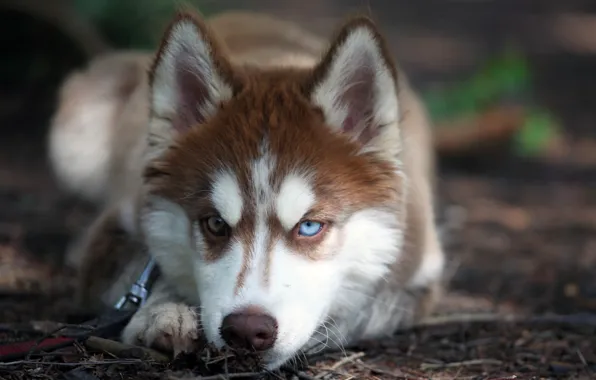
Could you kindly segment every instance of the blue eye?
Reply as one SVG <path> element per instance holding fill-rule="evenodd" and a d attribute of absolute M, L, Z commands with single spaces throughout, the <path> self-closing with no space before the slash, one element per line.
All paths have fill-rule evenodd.
<path fill-rule="evenodd" d="M 323 228 L 323 224 L 319 222 L 307 220 L 300 223 L 299 228 L 298 234 L 304 236 L 308 237 L 312 237 L 318 234 L 322 229 Z"/>

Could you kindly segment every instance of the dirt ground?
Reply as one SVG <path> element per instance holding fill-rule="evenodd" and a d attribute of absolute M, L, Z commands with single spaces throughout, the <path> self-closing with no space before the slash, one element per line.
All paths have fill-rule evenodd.
<path fill-rule="evenodd" d="M 311 379 L 473 379 L 596 378 L 596 224 L 596 163 L 578 158 L 581 150 L 576 147 L 596 137 L 596 99 L 592 92 L 596 85 L 596 55 L 554 49 L 548 53 L 532 52 L 536 70 L 538 99 L 561 118 L 570 141 L 569 153 L 550 160 L 522 159 L 502 150 L 462 157 L 440 157 L 439 216 L 449 257 L 450 278 L 449 289 L 436 314 L 425 325 L 397 333 L 393 338 L 378 342 L 364 342 L 343 352 L 309 357 L 307 366 L 284 369 L 280 374 L 266 374 L 270 378 Z M 44 137 L 55 89 L 63 73 L 81 62 L 81 57 L 59 53 L 69 46 L 61 39 L 49 40 L 30 54 L 50 57 L 46 63 L 58 68 L 41 79 L 12 81 L 0 91 L 0 342 L 22 339 L 24 334 L 5 328 L 36 320 L 77 323 L 84 312 L 72 305 L 73 276 L 62 268 L 62 256 L 71 238 L 82 230 L 93 214 L 93 208 L 58 191 L 45 161 Z M 154 379 L 204 375 L 203 379 L 236 378 L 259 378 L 231 358 L 211 357 L 207 366 L 195 357 L 179 358 L 172 363 L 162 364 L 133 357 L 121 357 L 81 344 L 12 364 L 0 363 L 0 379 L 58 378 L 75 379 Z M 17 29 L 23 39 L 47 33 L 43 29 L 27 32 Z M 433 73 L 414 70 L 413 77 L 423 78 Z M 230 374 L 220 377 L 213 374 L 228 368 Z M 245 376 L 235 373 L 231 369 L 245 371 Z"/>

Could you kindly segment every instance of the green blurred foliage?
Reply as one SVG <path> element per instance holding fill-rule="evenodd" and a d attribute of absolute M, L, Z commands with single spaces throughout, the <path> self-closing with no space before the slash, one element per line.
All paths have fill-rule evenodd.
<path fill-rule="evenodd" d="M 105 37 L 115 46 L 121 48 L 131 48 L 150 49 L 156 46 L 168 22 L 177 10 L 188 5 L 200 11 L 203 15 L 208 16 L 218 9 L 216 1 L 178 0 L 74 0 L 74 7 L 98 27 Z"/>
<path fill-rule="evenodd" d="M 520 100 L 528 97 L 531 80 L 531 72 L 528 64 L 521 53 L 514 49 L 507 49 L 506 51 L 491 59 L 469 78 L 461 82 L 447 86 L 443 86 L 437 89 L 428 91 L 424 94 L 424 99 L 429 108 L 430 116 L 437 121 L 450 120 L 464 116 L 471 116 L 477 114 L 487 107 L 502 101 L 508 101 L 512 99 Z"/>
<path fill-rule="evenodd" d="M 490 59 L 468 78 L 457 83 L 442 86 L 423 92 L 423 98 L 428 107 L 432 119 L 439 122 L 456 120 L 463 117 L 473 117 L 489 107 L 505 102 L 513 102 L 527 106 L 528 116 L 513 142 L 516 150 L 519 154 L 530 155 L 538 154 L 559 133 L 556 124 L 548 113 L 534 106 L 531 94 L 532 86 L 532 71 L 524 55 L 516 48 L 508 47 Z M 75 8 L 85 17 L 97 26 L 109 43 L 118 48 L 153 49 L 157 46 L 166 25 L 177 10 L 186 7 L 192 7 L 207 17 L 223 10 L 223 6 L 212 0 L 73 0 Z M 47 70 L 42 64 L 30 66 L 36 77 L 44 75 Z"/>
<path fill-rule="evenodd" d="M 560 132 L 560 128 L 558 124 L 550 114 L 540 109 L 530 111 L 523 126 L 514 137 L 514 149 L 519 155 L 530 156 L 538 155 L 544 151 L 554 139 L 558 138 Z"/>
<path fill-rule="evenodd" d="M 546 111 L 535 106 L 532 97 L 532 73 L 530 65 L 521 52 L 513 48 L 508 49 L 489 60 L 467 79 L 455 84 L 442 86 L 428 91 L 423 94 L 423 98 L 428 106 L 431 117 L 435 122 L 451 121 L 467 117 L 473 117 L 489 107 L 509 102 L 525 105 L 527 114 L 523 124 L 513 139 L 514 149 L 519 155 L 538 155 L 543 152 L 552 140 L 558 136 L 560 130 L 554 118 Z"/>

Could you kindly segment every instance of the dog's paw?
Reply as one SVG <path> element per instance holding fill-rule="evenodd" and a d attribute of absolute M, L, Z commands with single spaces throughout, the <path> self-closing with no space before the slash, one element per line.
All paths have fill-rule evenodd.
<path fill-rule="evenodd" d="M 153 347 L 164 351 L 171 352 L 175 356 L 183 352 L 191 352 L 195 349 L 199 336 L 199 316 L 197 312 L 189 306 L 178 303 L 164 303 L 164 304 L 148 306 L 139 310 L 132 318 L 122 333 L 122 339 L 124 343 Z"/>

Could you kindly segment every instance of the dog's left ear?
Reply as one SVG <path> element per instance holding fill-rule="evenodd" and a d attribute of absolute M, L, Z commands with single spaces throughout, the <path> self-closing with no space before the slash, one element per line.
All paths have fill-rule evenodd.
<path fill-rule="evenodd" d="M 167 28 L 150 72 L 151 118 L 149 126 L 150 140 L 148 152 L 152 155 L 157 155 L 172 144 L 175 137 L 188 131 L 192 128 L 198 128 L 216 113 L 220 104 L 229 100 L 233 94 L 233 73 L 224 48 L 199 14 L 186 11 L 178 14 Z"/>
<path fill-rule="evenodd" d="M 384 126 L 398 122 L 399 112 L 397 94 L 397 74 L 384 40 L 372 20 L 360 16 L 348 22 L 342 27 L 319 65 L 315 68 L 313 81 L 309 89 L 311 101 L 323 111 L 327 124 L 339 131 L 349 134 L 351 138 L 365 146 L 378 136 Z"/>

